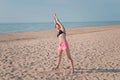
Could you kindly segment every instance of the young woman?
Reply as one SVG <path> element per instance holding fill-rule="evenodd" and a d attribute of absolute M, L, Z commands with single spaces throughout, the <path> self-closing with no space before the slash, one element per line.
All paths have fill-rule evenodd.
<path fill-rule="evenodd" d="M 62 53 L 64 50 L 66 52 L 67 56 L 71 63 L 72 71 L 73 73 L 74 71 L 74 66 L 73 61 L 71 57 L 69 48 L 68 43 L 66 39 L 66 31 L 64 27 L 59 20 L 56 15 L 55 13 L 54 18 L 55 27 L 58 32 L 57 36 L 59 40 L 58 54 L 58 60 L 57 65 L 55 69 L 58 69 L 61 61 Z"/>

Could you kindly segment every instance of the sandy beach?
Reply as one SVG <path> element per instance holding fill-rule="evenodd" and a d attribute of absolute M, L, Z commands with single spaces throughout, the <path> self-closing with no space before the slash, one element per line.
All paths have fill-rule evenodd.
<path fill-rule="evenodd" d="M 103 27 L 81 28 L 67 29 L 67 38 L 68 42 L 69 42 L 71 55 L 73 59 L 75 68 L 75 73 L 71 74 L 70 72 L 71 70 L 70 69 L 69 62 L 65 53 L 63 53 L 62 57 L 63 55 L 62 61 L 58 70 L 53 70 L 53 69 L 56 65 L 57 58 L 58 56 L 57 52 L 58 42 L 58 38 L 56 37 L 56 33 L 58 33 L 54 30 L 47 31 L 33 32 L 15 33 L 9 34 L 0 34 L 0 80 L 120 80 L 120 26 L 101 26 Z"/>

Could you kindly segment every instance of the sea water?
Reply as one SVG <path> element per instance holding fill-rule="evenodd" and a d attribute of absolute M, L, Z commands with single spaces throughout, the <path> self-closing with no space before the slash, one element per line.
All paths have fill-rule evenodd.
<path fill-rule="evenodd" d="M 55 27 L 53 22 L 46 22 L 42 23 L 0 23 L 0 34 L 14 33 L 21 32 L 32 32 L 46 30 L 53 30 Z M 65 28 L 76 28 L 91 27 L 96 27 L 107 26 L 116 25 L 120 25 L 120 21 L 108 21 L 104 22 L 65 22 L 61 23 L 63 24 Z"/>

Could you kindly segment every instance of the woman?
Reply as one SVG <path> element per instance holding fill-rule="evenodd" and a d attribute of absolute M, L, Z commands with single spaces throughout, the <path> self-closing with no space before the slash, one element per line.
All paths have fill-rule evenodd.
<path fill-rule="evenodd" d="M 58 54 L 59 56 L 58 55 L 58 60 L 57 65 L 55 69 L 58 69 L 61 61 L 62 53 L 64 50 L 66 52 L 67 56 L 71 63 L 72 71 L 73 73 L 74 71 L 74 66 L 73 61 L 70 54 L 68 43 L 66 39 L 66 31 L 64 27 L 59 20 L 56 15 L 55 13 L 54 18 L 55 27 L 58 32 L 57 36 L 59 40 Z"/>

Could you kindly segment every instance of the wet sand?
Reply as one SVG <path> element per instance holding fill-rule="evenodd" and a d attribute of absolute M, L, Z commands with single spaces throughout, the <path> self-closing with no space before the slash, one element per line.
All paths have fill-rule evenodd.
<path fill-rule="evenodd" d="M 120 26 L 105 26 L 101 27 L 85 28 L 67 29 L 67 38 L 68 42 L 69 42 L 71 55 L 73 59 L 75 68 L 75 73 L 71 74 L 70 72 L 70 68 L 69 64 L 70 64 L 64 51 L 63 55 L 62 61 L 58 70 L 53 70 L 53 69 L 56 65 L 57 58 L 58 56 L 57 52 L 58 40 L 56 36 L 56 32 L 55 30 L 45 31 L 35 32 L 31 32 L 27 33 L 27 32 L 22 33 L 4 34 L 0 35 L 0 80 L 120 80 Z"/>

